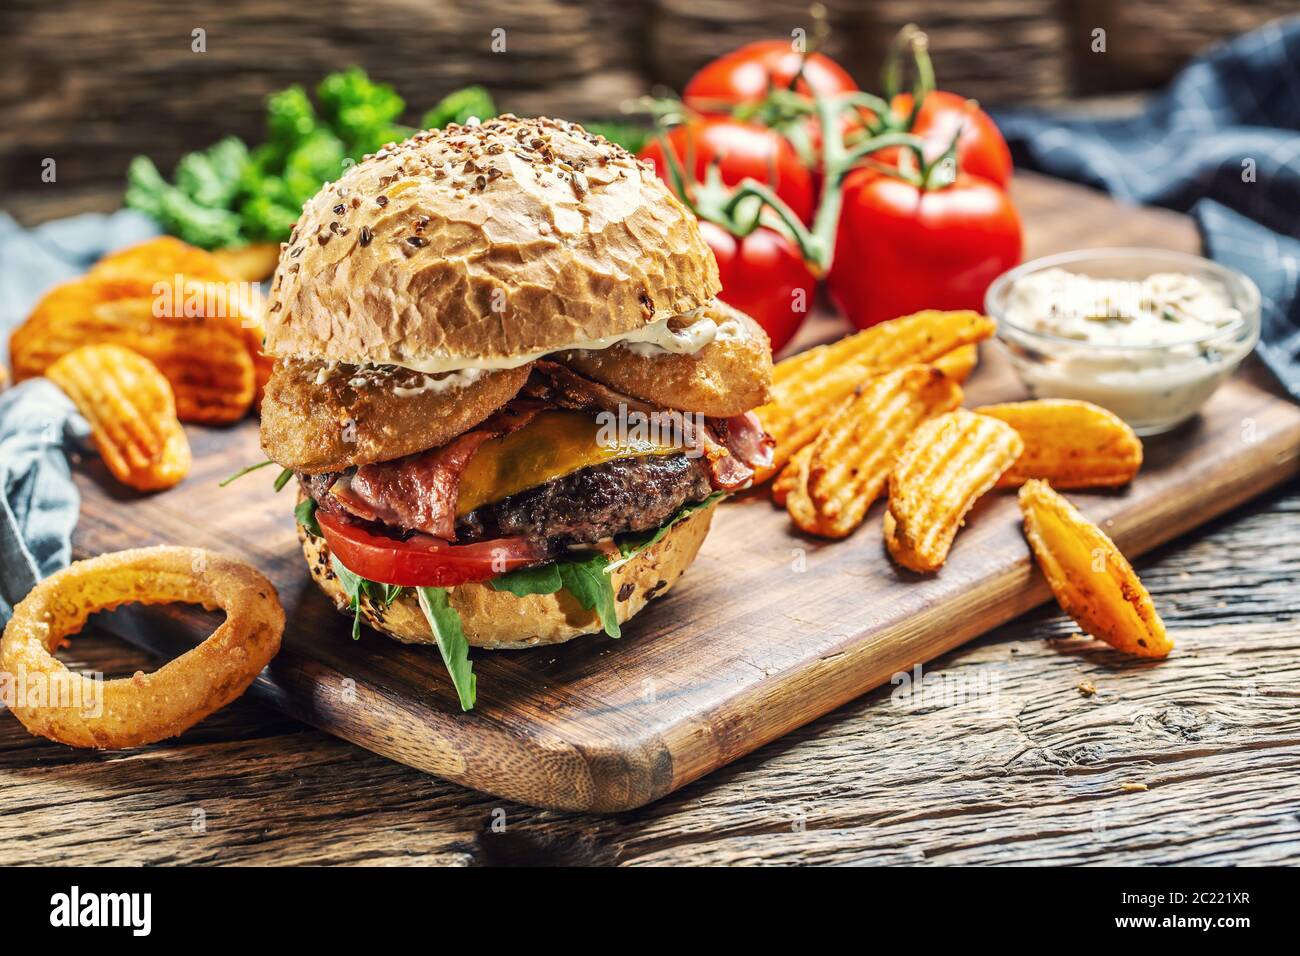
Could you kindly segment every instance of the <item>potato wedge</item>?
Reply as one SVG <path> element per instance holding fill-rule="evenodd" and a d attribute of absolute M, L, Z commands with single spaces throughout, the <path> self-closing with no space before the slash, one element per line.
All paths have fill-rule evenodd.
<path fill-rule="evenodd" d="M 884 517 L 884 534 L 888 551 L 900 565 L 921 573 L 935 572 L 943 565 L 959 528 L 979 497 L 992 488 L 1023 451 L 1023 442 L 1013 428 L 998 420 L 959 409 L 928 420 L 917 429 L 901 453 L 889 479 L 889 507 Z"/>
<path fill-rule="evenodd" d="M 177 416 L 171 386 L 158 369 L 144 357 L 121 346 L 105 344 L 84 346 L 66 354 L 47 368 L 45 376 L 61 388 L 89 421 L 94 441 L 110 473 L 123 484 L 141 491 L 153 491 L 172 487 L 183 479 L 191 467 L 191 451 Z"/>
<path fill-rule="evenodd" d="M 799 481 L 799 474 L 801 469 L 806 469 L 806 465 L 813 449 L 813 442 L 798 450 L 771 484 L 771 493 L 773 502 L 781 507 L 785 507 L 789 493 L 795 488 Z"/>
<path fill-rule="evenodd" d="M 1103 531 L 1085 518 L 1044 480 L 1031 479 L 1022 486 L 1019 496 L 1026 538 L 1060 607 L 1087 633 L 1123 652 L 1143 657 L 1164 658 L 1174 647 L 1148 593 L 1127 560 Z"/>
<path fill-rule="evenodd" d="M 1112 412 L 1089 402 L 1063 399 L 1045 399 L 978 407 L 976 412 L 1005 422 L 1015 428 L 1025 442 L 1025 450 L 1017 461 L 999 481 L 998 487 L 1018 487 L 1035 478 L 1049 480 L 1055 488 L 1073 489 L 1122 486 L 1132 480 L 1143 462 L 1143 445 L 1129 425 Z"/>
<path fill-rule="evenodd" d="M 964 384 L 977 366 L 979 357 L 978 346 L 974 344 L 962 346 L 947 353 L 934 360 L 932 364 L 950 378 L 960 384 Z"/>
<path fill-rule="evenodd" d="M 171 384 L 179 417 L 186 421 L 219 423 L 235 421 L 247 413 L 256 393 L 256 373 L 250 347 L 250 329 L 243 327 L 246 316 L 238 296 L 230 297 L 227 283 L 187 278 L 178 290 L 171 276 L 152 278 L 91 275 L 55 287 L 42 298 L 28 318 L 14 330 L 9 343 L 15 381 L 43 374 L 60 357 L 87 344 L 117 344 L 143 355 L 156 365 Z"/>
<path fill-rule="evenodd" d="M 869 380 L 852 400 L 831 419 L 811 447 L 804 477 L 790 493 L 789 510 L 796 523 L 807 532 L 838 538 L 852 534 L 886 485 L 892 467 L 918 424 L 957 407 L 962 399 L 962 387 L 931 365 L 909 365 Z M 816 521 L 802 523 L 810 513 Z"/>
<path fill-rule="evenodd" d="M 961 347 L 982 341 L 992 335 L 996 326 L 992 319 L 971 311 L 928 311 L 891 320 L 827 345 L 820 346 L 775 364 L 773 372 L 772 401 L 755 410 L 777 443 L 774 464 L 755 479 L 763 481 L 775 475 L 799 449 L 813 440 L 834 411 L 868 379 L 904 365 L 929 363 Z"/>

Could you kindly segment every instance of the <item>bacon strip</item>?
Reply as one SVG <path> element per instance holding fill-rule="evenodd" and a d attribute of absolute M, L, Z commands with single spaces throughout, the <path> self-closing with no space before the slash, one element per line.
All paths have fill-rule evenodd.
<path fill-rule="evenodd" d="M 362 466 L 350 477 L 340 477 L 328 492 L 333 502 L 357 518 L 406 529 L 417 530 L 454 542 L 459 485 L 463 472 L 484 442 L 522 428 L 540 411 L 549 407 L 667 416 L 688 448 L 701 448 L 713 488 L 732 491 L 749 485 L 757 468 L 771 465 L 774 443 L 752 411 L 729 419 L 703 419 L 677 411 L 660 409 L 585 378 L 560 363 L 537 361 L 534 375 L 521 393 L 530 397 L 515 400 L 471 431 L 438 448 L 391 461 Z"/>
<path fill-rule="evenodd" d="M 545 406 L 538 402 L 523 401 L 512 403 L 475 428 L 442 447 L 396 460 L 362 466 L 350 479 L 340 479 L 330 491 L 348 511 L 360 518 L 406 529 L 418 530 L 449 541 L 455 540 L 455 525 L 460 479 L 467 465 L 484 442 L 523 428 Z"/>
<path fill-rule="evenodd" d="M 764 430 L 757 415 L 751 411 L 726 419 L 709 419 L 709 426 L 718 433 L 718 439 L 733 455 L 752 469 L 771 467 L 774 459 L 775 439 Z"/>

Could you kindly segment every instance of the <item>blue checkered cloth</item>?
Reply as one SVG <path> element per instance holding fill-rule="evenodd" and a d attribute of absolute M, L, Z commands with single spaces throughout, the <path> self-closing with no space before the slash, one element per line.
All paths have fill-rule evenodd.
<path fill-rule="evenodd" d="M 1187 66 L 1164 92 L 1151 98 L 1138 114 L 1121 118 L 1100 118 L 1025 110 L 995 110 L 994 116 L 1012 148 L 1015 164 L 1097 187 L 1125 202 L 1160 205 L 1193 214 L 1209 256 L 1250 276 L 1261 289 L 1263 328 L 1258 354 L 1295 399 L 1300 397 L 1300 16 L 1276 21 L 1210 50 Z"/>
<path fill-rule="evenodd" d="M 79 514 L 80 497 L 70 474 L 66 451 L 85 440 L 89 429 L 68 398 L 47 379 L 33 379 L 0 392 L 0 626 L 7 622 L 14 606 L 40 579 L 67 565 L 71 557 L 71 535 Z M 110 216 L 85 215 L 48 223 L 27 231 L 6 214 L 0 212 L 0 359 L 7 360 L 8 333 L 25 318 L 42 294 L 55 284 L 78 276 L 105 253 L 156 235 L 158 226 L 136 212 L 122 212 Z"/>

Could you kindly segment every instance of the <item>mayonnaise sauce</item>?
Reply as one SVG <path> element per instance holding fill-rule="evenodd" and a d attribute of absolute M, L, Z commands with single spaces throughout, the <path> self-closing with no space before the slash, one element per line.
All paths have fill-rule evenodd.
<path fill-rule="evenodd" d="M 1197 341 L 1242 319 L 1225 289 L 1184 273 L 1155 273 L 1142 280 L 1098 279 L 1058 269 L 1050 269 L 1019 278 L 1011 287 L 1006 316 L 1019 327 L 1100 345 L 1139 347 Z"/>
<path fill-rule="evenodd" d="M 1016 344 L 1011 357 L 1034 396 L 1084 399 L 1111 409 L 1142 434 L 1156 434 L 1193 415 L 1252 347 L 1253 339 L 1235 334 L 1243 319 L 1225 287 L 1189 274 L 1160 272 L 1139 280 L 1094 278 L 1055 268 L 1022 276 L 1008 289 L 1003 339 Z M 1016 329 L 1052 337 L 1035 340 L 1020 336 Z"/>
<path fill-rule="evenodd" d="M 410 388 L 394 388 L 393 393 L 403 398 L 426 391 L 438 392 L 465 385 L 475 380 L 486 371 L 517 368 L 553 353 L 573 350 L 592 351 L 603 350 L 622 343 L 636 355 L 694 354 L 715 340 L 741 337 L 745 334 L 742 326 L 732 318 L 718 323 L 700 308 L 684 314 L 666 317 L 626 333 L 591 339 L 579 340 L 559 347 L 481 359 L 431 356 L 415 360 L 392 361 L 384 364 L 422 373 L 425 377 L 421 384 Z M 316 384 L 320 385 L 333 373 L 337 363 L 327 362 L 316 375 Z M 356 378 L 348 383 L 357 388 L 365 384 L 364 374 L 379 365 L 361 365 Z M 448 375 L 444 378 L 430 378 L 435 375 Z"/>

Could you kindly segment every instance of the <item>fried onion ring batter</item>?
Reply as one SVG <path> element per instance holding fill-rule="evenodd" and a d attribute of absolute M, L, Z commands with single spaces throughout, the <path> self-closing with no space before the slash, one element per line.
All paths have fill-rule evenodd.
<path fill-rule="evenodd" d="M 139 746 L 178 735 L 207 716 L 238 698 L 277 652 L 286 618 L 272 583 L 251 566 L 227 556 L 195 548 L 162 546 L 110 553 L 75 563 L 38 584 L 16 607 L 0 643 L 0 668 L 13 689 L 10 709 L 31 733 L 76 747 L 111 749 Z M 52 654 L 68 637 L 80 631 L 91 613 L 131 603 L 156 604 L 173 602 L 190 603 L 226 611 L 226 619 L 204 642 L 152 673 L 100 682 L 72 672 Z M 53 687 L 72 691 L 65 697 L 49 692 Z M 39 686 L 44 693 L 23 693 Z"/>
<path fill-rule="evenodd" d="M 621 344 L 597 351 L 569 351 L 556 354 L 559 360 L 586 377 L 662 408 L 699 413 L 709 417 L 730 418 L 769 401 L 773 366 L 767 334 L 751 317 L 717 300 L 706 311 L 718 324 L 730 323 L 735 331 L 711 342 L 696 353 L 641 355 Z"/>
<path fill-rule="evenodd" d="M 293 359 L 279 360 L 268 383 L 261 410 L 261 444 L 269 458 L 288 468 L 313 474 L 402 457 L 445 444 L 489 417 L 517 394 L 527 380 L 531 366 L 485 372 L 466 384 L 447 388 L 430 383 L 447 378 L 391 367 L 367 368 Z"/>

